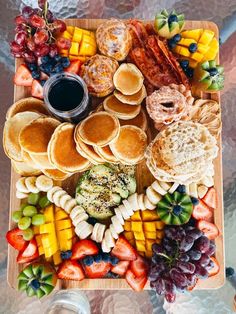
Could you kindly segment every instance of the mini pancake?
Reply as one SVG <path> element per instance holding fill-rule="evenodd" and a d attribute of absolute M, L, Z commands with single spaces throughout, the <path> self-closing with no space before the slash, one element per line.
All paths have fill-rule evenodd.
<path fill-rule="evenodd" d="M 48 154 L 50 162 L 58 169 L 64 172 L 68 172 L 73 173 L 82 171 L 87 168 L 90 163 L 87 159 L 80 155 L 76 149 L 76 144 L 74 140 L 74 130 L 75 128 L 73 124 L 67 123 L 63 123 L 58 126 L 53 134 L 51 139 L 48 145 Z"/>
<path fill-rule="evenodd" d="M 107 146 L 101 147 L 94 147 L 94 149 L 98 155 L 99 154 L 104 160 L 105 158 L 105 161 L 113 163 L 117 163 L 119 162 L 112 152 L 108 144 Z"/>
<path fill-rule="evenodd" d="M 118 118 L 115 116 L 106 112 L 97 112 L 92 114 L 82 121 L 77 129 L 76 136 L 79 136 L 82 141 L 87 144 L 95 146 L 106 146 L 117 138 L 119 134 L 120 126 Z"/>
<path fill-rule="evenodd" d="M 141 109 L 139 114 L 134 118 L 129 120 L 119 120 L 121 126 L 126 125 L 133 125 L 138 127 L 145 131 L 147 130 L 147 118 L 145 113 L 143 109 Z"/>
<path fill-rule="evenodd" d="M 57 169 L 42 169 L 42 172 L 47 176 L 54 180 L 60 181 L 64 180 L 68 178 L 73 174 L 71 173 L 69 173 L 63 172 Z"/>
<path fill-rule="evenodd" d="M 141 104 L 144 99 L 147 95 L 146 89 L 144 85 L 142 85 L 141 89 L 136 93 L 132 95 L 125 95 L 120 92 L 121 91 L 116 90 L 114 91 L 114 95 L 117 99 L 123 103 L 131 105 L 137 105 Z"/>
<path fill-rule="evenodd" d="M 116 88 L 120 92 L 125 95 L 132 95 L 136 93 L 142 88 L 143 84 L 144 78 L 141 72 L 134 64 L 130 63 L 122 63 L 119 67 L 115 73 L 113 77 L 113 81 Z"/>
<path fill-rule="evenodd" d="M 22 148 L 23 149 L 29 153 L 38 154 L 46 153 L 48 144 L 54 131 L 60 123 L 59 121 L 53 118 L 49 117 L 41 117 L 33 121 L 24 128 L 22 130 L 19 137 L 19 141 Z"/>
<path fill-rule="evenodd" d="M 29 97 L 20 100 L 16 102 L 9 108 L 7 112 L 6 117 L 7 120 L 15 115 L 20 112 L 30 111 L 31 112 L 37 112 L 45 115 L 49 115 L 49 113 L 47 110 L 43 101 L 33 97 Z"/>
<path fill-rule="evenodd" d="M 112 143 L 109 145 L 111 149 L 111 150 L 117 159 L 118 159 L 123 163 L 131 164 L 135 164 L 142 160 L 144 158 L 144 154 L 147 146 L 147 136 L 145 132 L 141 129 L 135 126 L 127 125 L 128 126 L 123 126 L 120 128 L 120 132 L 119 136 L 116 141 Z"/>
<path fill-rule="evenodd" d="M 40 167 L 40 169 L 55 169 L 55 167 L 51 164 L 49 160 L 48 155 L 47 153 L 37 154 L 31 154 L 33 153 L 29 154 L 34 163 Z"/>
<path fill-rule="evenodd" d="M 41 168 L 34 162 L 29 153 L 23 150 L 22 149 L 22 153 L 21 151 L 22 155 L 23 161 L 29 165 L 27 166 L 29 166 L 35 169 L 40 170 Z"/>
<path fill-rule="evenodd" d="M 22 176 L 35 176 L 41 174 L 41 170 L 38 170 L 31 167 L 26 163 L 24 162 L 17 162 L 12 160 L 11 162 L 12 166 L 16 173 L 20 174 Z"/>
<path fill-rule="evenodd" d="M 11 159 L 15 161 L 23 161 L 21 153 L 21 148 L 19 140 L 19 135 L 24 127 L 34 120 L 40 117 L 40 114 L 35 112 L 30 112 L 26 111 L 26 112 L 17 113 L 16 115 L 11 118 L 8 119 L 5 123 L 3 133 L 3 144 L 4 150 L 7 156 Z"/>
<path fill-rule="evenodd" d="M 141 105 L 134 106 L 127 104 L 125 104 L 117 99 L 114 95 L 111 95 L 105 99 L 103 103 L 104 109 L 108 112 L 115 115 L 116 116 L 120 119 L 126 120 L 134 118 L 138 115 L 141 109 Z"/>

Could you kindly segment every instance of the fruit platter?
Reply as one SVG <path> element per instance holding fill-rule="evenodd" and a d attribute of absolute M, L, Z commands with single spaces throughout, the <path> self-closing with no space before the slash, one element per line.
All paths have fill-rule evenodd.
<path fill-rule="evenodd" d="M 224 282 L 224 269 L 221 124 L 220 91 L 224 82 L 224 69 L 219 63 L 218 27 L 213 23 L 205 21 L 185 21 L 184 15 L 174 11 L 161 10 L 151 21 L 107 19 L 75 19 L 59 20 L 54 17 L 47 1 L 39 1 L 39 8 L 24 7 L 20 15 L 16 17 L 15 40 L 9 45 L 16 62 L 14 81 L 14 102 L 7 111 L 3 135 L 3 147 L 12 164 L 9 227 L 6 237 L 8 244 L 8 283 L 12 287 L 26 292 L 29 297 L 44 297 L 54 289 L 66 289 L 76 287 L 83 289 L 132 289 L 138 292 L 144 289 L 154 289 L 158 295 L 164 295 L 167 302 L 174 302 L 178 292 L 195 289 L 219 288 Z"/>

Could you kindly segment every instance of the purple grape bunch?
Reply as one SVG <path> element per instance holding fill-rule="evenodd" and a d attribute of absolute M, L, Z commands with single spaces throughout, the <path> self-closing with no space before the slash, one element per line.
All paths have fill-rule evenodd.
<path fill-rule="evenodd" d="M 153 253 L 150 269 L 149 278 L 151 287 L 156 290 L 158 295 L 164 295 L 166 300 L 171 303 L 175 301 L 177 291 L 183 292 L 188 289 L 192 289 L 195 285 L 198 278 L 208 278 L 208 271 L 214 267 L 214 264 L 210 258 L 215 252 L 215 244 L 211 241 L 198 229 L 190 224 L 179 226 L 165 226 L 165 236 L 161 244 L 154 243 L 152 247 Z"/>

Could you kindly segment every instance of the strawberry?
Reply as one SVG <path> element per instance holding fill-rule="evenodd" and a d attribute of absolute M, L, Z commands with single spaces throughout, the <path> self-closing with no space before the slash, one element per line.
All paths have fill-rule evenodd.
<path fill-rule="evenodd" d="M 131 261 L 119 261 L 117 265 L 116 265 L 111 268 L 111 272 L 112 272 L 121 276 L 125 275 L 126 272 L 129 266 L 130 262 Z"/>
<path fill-rule="evenodd" d="M 138 255 L 137 259 L 133 261 L 130 262 L 130 268 L 131 270 L 137 278 L 138 277 L 147 276 L 148 270 L 148 262 L 142 256 Z"/>
<path fill-rule="evenodd" d="M 84 265 L 84 269 L 86 274 L 88 278 L 102 278 L 110 271 L 111 267 L 110 263 L 102 261 L 98 263 L 97 262 L 93 262 L 90 266 L 86 265 Z"/>
<path fill-rule="evenodd" d="M 94 255 L 98 254 L 99 250 L 99 249 L 96 244 L 92 240 L 86 239 L 82 240 L 81 240 L 74 244 L 72 250 L 72 254 L 71 259 L 81 259 L 89 255 Z"/>
<path fill-rule="evenodd" d="M 31 87 L 31 95 L 34 97 L 41 99 L 43 99 L 43 88 L 39 81 L 34 79 Z"/>
<path fill-rule="evenodd" d="M 79 281 L 84 279 L 85 278 L 82 266 L 76 261 L 70 260 L 64 260 L 60 266 L 57 272 L 57 275 L 59 279 L 71 280 L 75 280 Z"/>
<path fill-rule="evenodd" d="M 28 241 L 25 241 L 23 238 L 23 231 L 18 228 L 16 228 L 7 232 L 6 237 L 7 242 L 14 248 L 19 251 L 20 251 L 26 248 Z"/>
<path fill-rule="evenodd" d="M 28 244 L 25 249 L 21 250 L 18 254 L 17 259 L 17 263 L 27 263 L 32 261 L 38 258 L 39 256 L 37 244 L 35 239 L 33 238 Z"/>
<path fill-rule="evenodd" d="M 212 188 L 209 188 L 206 194 L 202 199 L 202 201 L 206 204 L 211 208 L 216 209 L 217 205 L 217 195 L 216 191 L 214 187 L 210 187 Z"/>
<path fill-rule="evenodd" d="M 219 272 L 220 268 L 220 266 L 218 262 L 215 257 L 210 257 L 210 258 L 214 264 L 214 267 L 212 269 L 208 270 L 208 274 L 210 278 L 211 277 L 215 275 Z"/>
<path fill-rule="evenodd" d="M 119 236 L 118 240 L 117 240 L 114 248 L 112 249 L 111 254 L 115 256 L 121 260 L 131 261 L 136 259 L 137 257 L 137 253 L 136 251 L 128 241 L 123 236 Z"/>
<path fill-rule="evenodd" d="M 126 274 L 125 278 L 127 282 L 134 291 L 139 291 L 143 290 L 144 287 L 147 281 L 147 276 L 145 275 L 140 277 L 136 277 L 134 273 L 133 273 L 131 269 L 128 269 L 126 273 Z"/>
<path fill-rule="evenodd" d="M 64 69 L 65 72 L 75 73 L 73 74 L 79 74 L 79 72 L 81 65 L 81 61 L 79 60 L 72 60 L 71 59 L 70 64 L 67 68 Z"/>
<path fill-rule="evenodd" d="M 208 239 L 213 240 L 219 235 L 219 231 L 215 224 L 212 223 L 204 220 L 199 220 L 197 223 L 197 228 L 201 230 Z"/>
<path fill-rule="evenodd" d="M 199 203 L 195 206 L 194 207 L 192 214 L 193 217 L 197 220 L 198 220 L 202 219 L 207 220 L 211 218 L 212 218 L 213 214 L 212 210 L 201 200 L 199 200 Z"/>
<path fill-rule="evenodd" d="M 33 78 L 30 71 L 27 67 L 27 66 L 23 64 L 19 66 L 15 74 L 14 79 L 14 84 L 20 86 L 30 87 L 32 85 L 33 79 Z"/>

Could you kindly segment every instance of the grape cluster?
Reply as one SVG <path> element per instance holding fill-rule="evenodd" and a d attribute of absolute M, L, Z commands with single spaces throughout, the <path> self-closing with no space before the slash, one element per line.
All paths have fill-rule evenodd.
<path fill-rule="evenodd" d="M 208 271 L 214 267 L 214 263 L 210 258 L 215 252 L 215 244 L 206 237 L 205 237 L 201 231 L 192 225 L 187 224 L 180 226 L 165 226 L 165 236 L 161 244 L 152 244 L 153 254 L 149 275 L 150 284 L 152 288 L 154 288 L 159 295 L 164 295 L 166 300 L 169 302 L 174 302 L 176 297 L 176 291 L 183 291 L 194 287 L 198 278 L 204 278 L 208 277 Z"/>

